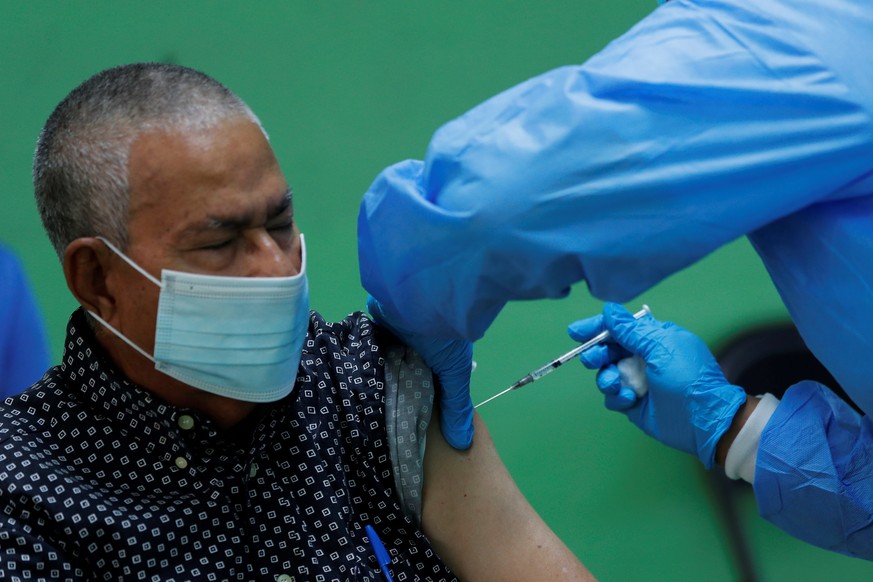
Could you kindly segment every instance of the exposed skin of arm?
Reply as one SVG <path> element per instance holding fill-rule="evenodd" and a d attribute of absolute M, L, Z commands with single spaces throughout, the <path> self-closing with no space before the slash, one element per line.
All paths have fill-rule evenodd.
<path fill-rule="evenodd" d="M 742 428 L 757 406 L 759 402 L 757 398 L 751 397 L 747 397 L 746 402 L 737 412 L 729 429 L 720 439 L 716 449 L 716 462 L 720 465 L 724 465 L 730 448 Z"/>
<path fill-rule="evenodd" d="M 474 416 L 475 437 L 472 447 L 465 451 L 455 450 L 446 443 L 439 429 L 439 423 L 432 421 L 428 430 L 425 456 L 422 519 L 423 528 L 435 549 L 460 579 L 465 581 L 511 581 L 558 580 L 591 581 L 596 580 L 546 524 L 524 497 L 500 459 L 488 430 L 479 416 Z"/>

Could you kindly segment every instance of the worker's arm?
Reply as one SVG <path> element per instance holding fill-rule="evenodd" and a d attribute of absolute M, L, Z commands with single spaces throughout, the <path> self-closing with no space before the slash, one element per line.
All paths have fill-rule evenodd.
<path fill-rule="evenodd" d="M 780 402 L 768 394 L 758 401 L 727 381 L 709 350 L 699 338 L 670 322 L 660 322 L 648 316 L 637 320 L 616 304 L 607 304 L 602 315 L 572 323 L 570 335 L 581 342 L 604 328 L 610 330 L 611 342 L 584 352 L 581 358 L 586 366 L 599 369 L 596 382 L 605 397 L 607 407 L 621 412 L 646 433 L 672 447 L 694 454 L 708 467 L 717 459 L 732 477 L 741 477 L 753 484 L 761 515 L 792 535 L 826 549 L 873 560 L 873 451 L 873 424 L 820 383 L 802 382 L 788 389 Z M 643 381 L 629 376 L 640 368 L 620 366 L 630 356 L 640 356 L 645 362 Z M 638 390 L 644 382 L 648 391 Z"/>
<path fill-rule="evenodd" d="M 382 320 L 419 350 L 442 381 L 443 432 L 454 447 L 466 447 L 472 436 L 472 409 L 465 372 L 470 366 L 462 341 L 479 339 L 508 300 L 564 296 L 573 284 L 585 280 L 596 298 L 623 302 L 728 242 L 818 202 L 870 192 L 858 184 L 873 158 L 873 113 L 869 109 L 873 85 L 860 54 L 873 51 L 871 13 L 860 0 L 835 0 L 826 6 L 770 0 L 751 2 L 672 0 L 584 64 L 557 69 L 523 83 L 491 99 L 441 128 L 432 138 L 424 161 L 407 161 L 385 169 L 364 196 L 357 226 L 362 283 L 381 305 Z M 822 22 L 839 23 L 840 35 L 822 33 Z M 421 337 L 444 340 L 424 346 Z"/>
<path fill-rule="evenodd" d="M 859 0 L 838 0 L 820 5 L 769 0 L 738 2 L 681 0 L 668 2 L 586 63 L 554 70 L 509 89 L 445 125 L 433 136 L 423 162 L 407 161 L 384 170 L 364 197 L 359 218 L 359 250 L 363 284 L 406 329 L 445 338 L 478 339 L 508 300 L 563 296 L 574 283 L 585 280 L 596 297 L 622 303 L 731 240 L 822 200 L 853 195 L 852 183 L 868 173 L 873 152 L 873 114 L 869 111 L 870 75 L 857 55 L 873 51 L 870 13 Z M 841 34 L 829 34 L 837 22 Z"/>
<path fill-rule="evenodd" d="M 460 579 L 466 581 L 553 581 L 564 580 L 589 581 L 595 579 L 544 522 L 523 496 L 500 459 L 486 426 L 477 415 L 474 420 L 476 438 L 468 451 L 457 451 L 446 443 L 435 422 L 430 425 L 426 442 L 422 521 L 424 531 L 439 554 Z"/>

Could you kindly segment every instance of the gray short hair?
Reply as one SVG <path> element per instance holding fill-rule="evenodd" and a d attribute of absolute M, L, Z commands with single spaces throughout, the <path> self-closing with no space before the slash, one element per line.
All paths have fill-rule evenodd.
<path fill-rule="evenodd" d="M 33 173 L 35 198 L 45 230 L 61 261 L 68 244 L 79 237 L 103 236 L 125 250 L 129 241 L 127 228 L 129 205 L 128 162 L 130 147 L 137 136 L 144 131 L 159 130 L 173 131 L 206 129 L 226 120 L 238 117 L 248 118 L 262 128 L 258 119 L 244 102 L 219 82 L 198 71 L 181 66 L 157 63 L 138 63 L 111 68 L 98 73 L 74 89 L 52 112 L 40 134 L 34 156 Z"/>

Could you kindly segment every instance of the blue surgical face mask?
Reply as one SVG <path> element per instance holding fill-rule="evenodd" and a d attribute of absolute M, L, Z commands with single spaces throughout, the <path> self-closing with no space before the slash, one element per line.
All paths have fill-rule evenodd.
<path fill-rule="evenodd" d="M 159 282 L 108 241 L 98 236 L 111 250 L 160 288 L 154 354 L 149 354 L 93 312 L 88 312 L 113 333 L 154 363 L 156 369 L 187 384 L 211 393 L 247 402 L 272 402 L 287 396 L 293 389 L 309 322 L 309 310 L 305 244 L 301 234 L 301 269 L 299 274 L 289 277 L 224 277 L 163 270 Z"/>

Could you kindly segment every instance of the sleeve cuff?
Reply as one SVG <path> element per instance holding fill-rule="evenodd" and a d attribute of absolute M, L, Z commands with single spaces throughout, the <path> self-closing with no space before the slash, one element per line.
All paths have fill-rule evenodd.
<path fill-rule="evenodd" d="M 423 486 L 423 464 L 426 432 L 432 416 L 435 390 L 432 373 L 417 353 L 401 344 L 391 344 L 385 352 L 385 408 L 388 445 L 393 469 L 395 489 L 405 515 L 420 525 L 421 521 Z"/>
<path fill-rule="evenodd" d="M 769 393 L 760 398 L 760 402 L 741 429 L 728 451 L 725 463 L 725 474 L 732 479 L 742 479 L 753 484 L 755 471 L 758 446 L 762 432 L 780 401 Z"/>

